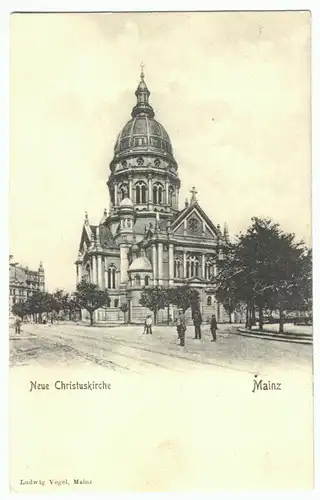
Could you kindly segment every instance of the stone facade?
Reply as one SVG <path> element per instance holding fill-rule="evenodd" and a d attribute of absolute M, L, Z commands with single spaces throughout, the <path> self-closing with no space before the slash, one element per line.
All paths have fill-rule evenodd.
<path fill-rule="evenodd" d="M 228 240 L 228 232 L 226 224 L 222 233 L 219 225 L 214 225 L 202 209 L 196 197 L 197 191 L 192 187 L 190 200 L 186 200 L 183 209 L 179 209 L 180 179 L 169 136 L 162 125 L 156 121 L 154 111 L 149 102 L 150 93 L 147 87 L 142 72 L 140 82 L 136 92 L 137 102 L 132 111 L 131 117 L 118 136 L 114 150 L 114 156 L 110 164 L 110 174 L 107 183 L 110 201 L 109 211 L 105 210 L 99 225 L 91 225 L 86 212 L 76 263 L 77 281 L 84 278 L 109 291 L 109 303 L 106 308 L 96 312 L 96 321 L 110 323 L 123 321 L 123 315 L 119 307 L 122 302 L 128 302 L 128 320 L 133 323 L 142 323 L 149 312 L 139 304 L 139 300 L 142 288 L 157 285 L 167 287 L 189 284 L 199 290 L 204 320 L 216 313 L 219 322 L 227 321 L 228 317 L 222 306 L 217 303 L 210 279 L 216 273 Z M 167 321 L 168 311 L 159 311 L 159 321 Z M 176 311 L 169 311 L 174 320 Z M 186 314 L 191 317 L 191 310 Z"/>
<path fill-rule="evenodd" d="M 40 263 L 38 270 L 32 270 L 27 267 L 20 266 L 12 260 L 12 256 L 10 256 L 9 269 L 9 308 L 10 312 L 14 304 L 24 302 L 31 296 L 34 291 L 45 291 L 45 275 L 42 263 Z"/>

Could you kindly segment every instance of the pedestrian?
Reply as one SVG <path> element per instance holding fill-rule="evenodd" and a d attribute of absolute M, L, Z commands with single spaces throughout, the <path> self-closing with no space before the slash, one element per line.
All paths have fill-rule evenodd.
<path fill-rule="evenodd" d="M 17 317 L 15 321 L 15 334 L 20 334 L 21 330 L 21 321 L 19 317 Z"/>
<path fill-rule="evenodd" d="M 152 335 L 152 319 L 151 315 L 148 315 L 146 319 L 146 334 L 148 334 Z"/>
<path fill-rule="evenodd" d="M 193 316 L 193 320 L 195 331 L 195 339 L 201 339 L 201 332 L 202 316 L 199 310 L 195 311 Z"/>
<path fill-rule="evenodd" d="M 216 341 L 216 331 L 218 328 L 215 314 L 213 314 L 211 318 L 210 326 L 210 330 L 213 338 L 212 339 L 211 341 L 214 342 Z"/>
<path fill-rule="evenodd" d="M 144 327 L 143 334 L 146 334 L 147 332 L 147 317 L 144 322 Z"/>
<path fill-rule="evenodd" d="M 179 309 L 178 313 L 177 324 L 178 337 L 180 340 L 180 346 L 184 346 L 185 344 L 185 338 L 186 326 L 186 322 L 184 313 L 182 309 Z"/>

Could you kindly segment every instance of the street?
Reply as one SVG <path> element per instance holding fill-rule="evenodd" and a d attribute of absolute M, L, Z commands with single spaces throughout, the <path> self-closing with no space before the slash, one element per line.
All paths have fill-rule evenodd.
<path fill-rule="evenodd" d="M 10 366 L 17 366 L 33 364 L 48 366 L 52 364 L 71 366 L 91 364 L 121 372 L 132 371 L 143 375 L 152 369 L 181 372 L 195 369 L 212 368 L 244 372 L 254 374 L 269 374 L 273 369 L 283 370 L 294 365 L 296 370 L 311 374 L 312 366 L 312 346 L 237 336 L 235 325 L 220 325 L 217 334 L 217 343 L 211 342 L 211 335 L 207 325 L 202 327 L 202 340 L 195 340 L 193 327 L 189 326 L 186 333 L 186 347 L 180 347 L 175 327 L 154 326 L 152 335 L 142 335 L 143 326 L 99 327 L 64 323 L 51 325 L 22 324 L 21 337 L 10 340 Z"/>
<path fill-rule="evenodd" d="M 142 326 L 99 327 L 71 324 L 37 325 L 23 323 L 20 339 L 10 330 L 10 407 L 11 445 L 15 474 L 12 479 L 15 491 L 43 491 L 43 487 L 21 486 L 20 479 L 38 478 L 46 480 L 50 489 L 49 479 L 68 480 L 70 485 L 78 477 L 92 481 L 91 489 L 98 491 L 210 491 L 228 488 L 234 484 L 237 489 L 270 489 L 309 488 L 312 482 L 312 346 L 244 337 L 232 332 L 235 326 L 219 325 L 216 343 L 212 342 L 207 325 L 203 327 L 203 340 L 194 340 L 193 328 L 188 326 L 185 348 L 179 347 L 175 327 L 155 326 L 152 336 L 142 335 Z M 66 383 L 104 382 L 111 385 L 111 390 L 86 391 L 80 390 L 55 390 L 56 381 Z M 281 391 L 253 391 L 255 375 L 264 380 L 281 383 Z M 31 382 L 50 386 L 49 390 L 30 390 Z M 51 476 L 42 467 L 49 452 Z M 70 491 L 70 486 L 60 486 L 59 491 Z"/>

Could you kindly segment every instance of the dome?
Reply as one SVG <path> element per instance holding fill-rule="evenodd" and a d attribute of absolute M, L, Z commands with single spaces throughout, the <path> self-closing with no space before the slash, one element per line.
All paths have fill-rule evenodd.
<path fill-rule="evenodd" d="M 130 207 L 134 208 L 134 205 L 132 201 L 127 197 L 123 199 L 120 203 L 120 207 Z"/>
<path fill-rule="evenodd" d="M 171 141 L 164 127 L 153 118 L 152 118 L 147 115 L 141 115 L 133 118 L 124 126 L 117 139 L 115 147 L 115 154 L 118 154 L 126 152 L 137 152 L 144 153 L 147 151 L 173 156 Z"/>
<path fill-rule="evenodd" d="M 173 154 L 171 142 L 168 134 L 165 129 L 154 117 L 154 111 L 152 107 L 149 103 L 149 99 L 150 93 L 144 80 L 144 75 L 142 71 L 141 79 L 135 94 L 137 98 L 137 102 L 131 113 L 132 119 L 127 122 L 122 129 L 117 139 L 114 150 L 116 157 L 122 154 L 136 152 L 142 154 L 148 152 L 152 152 L 163 155 L 168 156 L 173 160 Z"/>
<path fill-rule="evenodd" d="M 150 262 L 147 257 L 143 256 L 144 257 L 139 257 L 135 259 L 134 259 L 129 268 L 129 271 L 152 271 L 152 266 Z"/>

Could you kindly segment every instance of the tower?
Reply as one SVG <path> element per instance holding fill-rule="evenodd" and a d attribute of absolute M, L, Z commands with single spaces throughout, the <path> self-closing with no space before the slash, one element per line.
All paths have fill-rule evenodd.
<path fill-rule="evenodd" d="M 39 287 L 40 291 L 44 292 L 45 290 L 45 279 L 44 270 L 42 262 L 41 261 L 38 269 L 39 283 Z"/>
<path fill-rule="evenodd" d="M 155 118 L 155 113 L 149 102 L 150 92 L 145 81 L 145 76 L 142 70 L 140 80 L 135 95 L 137 100 L 131 114 L 131 118 L 123 127 L 117 138 L 114 150 L 114 156 L 110 164 L 110 175 L 107 182 L 110 198 L 110 212 L 109 216 L 113 224 L 114 232 L 117 226 L 121 201 L 126 197 L 130 199 L 141 222 L 135 229 L 138 242 L 143 238 L 144 227 L 152 221 L 154 225 L 156 212 L 160 214 L 160 220 L 168 219 L 175 215 L 179 209 L 178 203 L 180 184 L 180 180 L 178 176 L 178 166 L 173 155 L 172 145 L 168 134 L 165 129 Z"/>
<path fill-rule="evenodd" d="M 132 245 L 135 239 L 133 228 L 136 219 L 136 215 L 133 203 L 129 198 L 125 197 L 119 204 L 119 214 L 120 222 L 118 230 L 115 239 L 120 248 L 120 286 L 126 284 L 128 280 L 128 270 L 129 264 L 128 255 L 129 249 Z"/>

